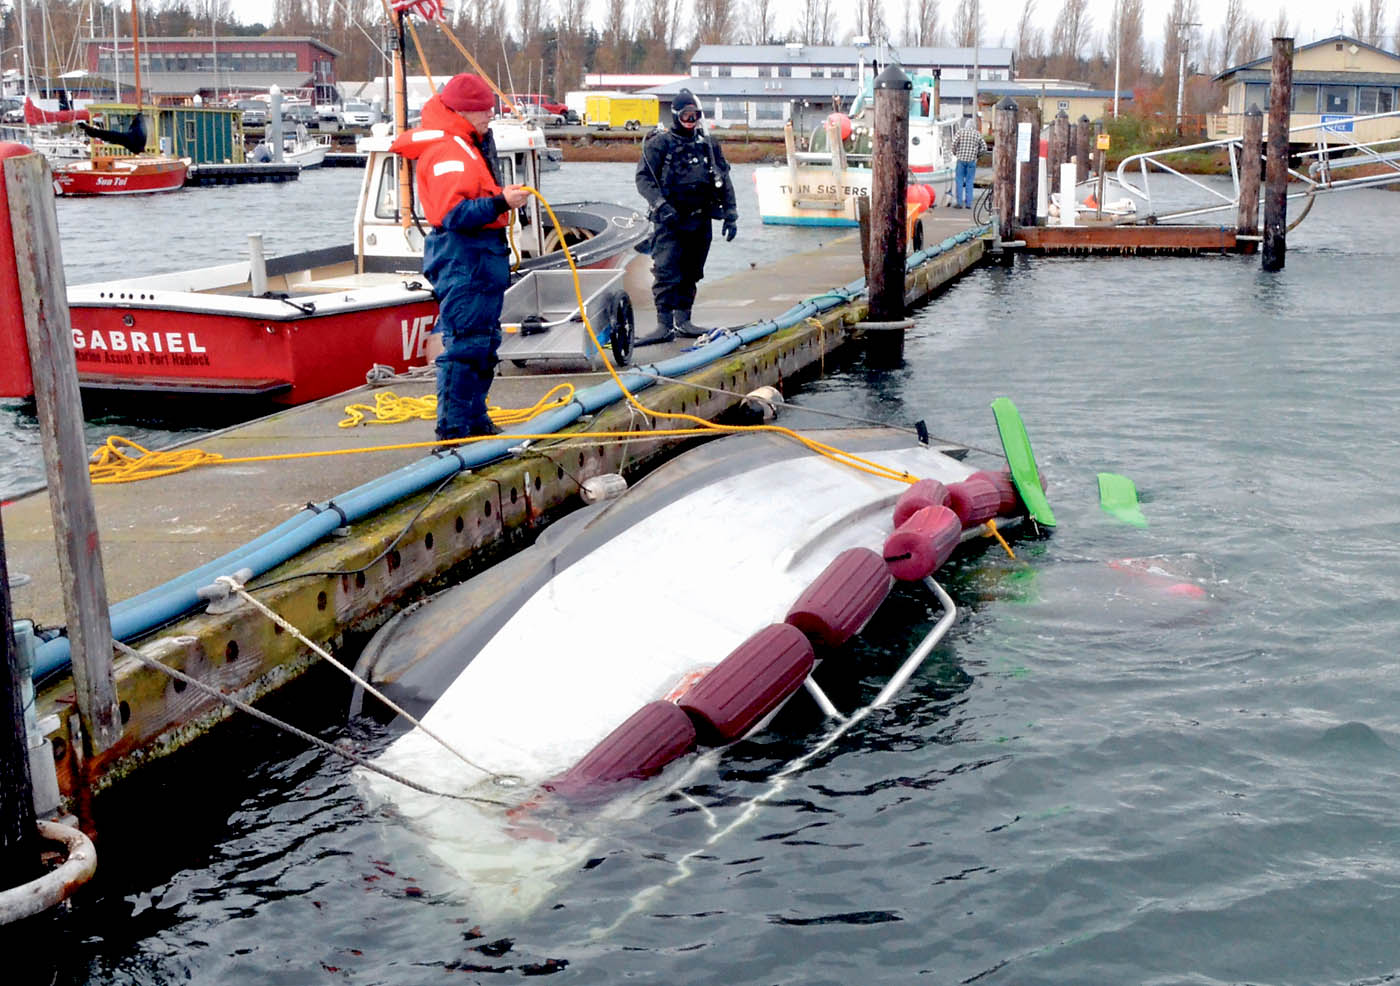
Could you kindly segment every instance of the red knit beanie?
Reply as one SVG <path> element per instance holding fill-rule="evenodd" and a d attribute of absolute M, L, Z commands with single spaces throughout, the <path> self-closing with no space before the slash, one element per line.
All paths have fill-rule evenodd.
<path fill-rule="evenodd" d="M 454 111 L 478 111 L 494 109 L 495 103 L 494 95 L 487 83 L 480 77 L 474 74 L 465 73 L 454 76 L 446 83 L 440 93 L 440 99 L 447 108 Z"/>

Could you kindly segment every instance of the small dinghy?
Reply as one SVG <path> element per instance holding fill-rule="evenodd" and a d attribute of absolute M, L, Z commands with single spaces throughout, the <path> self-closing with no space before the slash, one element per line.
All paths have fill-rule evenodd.
<path fill-rule="evenodd" d="M 527 912 L 544 900 L 560 875 L 578 866 L 590 842 L 577 828 L 637 811 L 658 785 L 678 785 L 703 752 L 761 730 L 787 701 L 813 701 L 835 723 L 849 723 L 897 693 L 952 622 L 954 604 L 929 576 L 964 540 L 990 533 L 988 521 L 1011 527 L 1024 511 L 1008 473 L 981 472 L 898 431 L 868 429 L 808 435 L 910 476 L 914 485 L 850 468 L 770 431 L 725 438 L 680 455 L 615 499 L 590 505 L 550 527 L 531 548 L 393 618 L 367 647 L 356 669 L 424 724 L 395 739 L 376 764 L 447 796 L 424 793 L 365 770 L 360 775 L 376 801 L 387 804 L 447 865 L 454 883 L 487 912 Z M 866 624 L 899 578 L 925 581 L 946 610 L 937 627 L 864 711 L 848 696 L 827 697 L 810 674 Z"/>

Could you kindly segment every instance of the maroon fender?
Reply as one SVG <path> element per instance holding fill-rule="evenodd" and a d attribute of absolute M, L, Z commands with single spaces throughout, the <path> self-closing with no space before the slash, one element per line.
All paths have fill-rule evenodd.
<path fill-rule="evenodd" d="M 1025 510 L 1009 472 L 994 472 L 986 470 L 975 472 L 971 478 L 981 478 L 989 482 L 996 488 L 1000 498 L 996 516 L 1009 517 L 1025 514 Z"/>
<path fill-rule="evenodd" d="M 927 507 L 948 505 L 948 490 L 939 480 L 929 479 L 921 479 L 912 485 L 900 496 L 895 504 L 893 517 L 894 525 L 897 529 L 915 513 Z"/>
<path fill-rule="evenodd" d="M 840 553 L 798 599 L 787 614 L 785 621 L 805 633 L 814 643 L 828 647 L 838 647 L 863 628 L 892 588 L 893 580 L 881 556 L 868 548 L 856 547 Z"/>
<path fill-rule="evenodd" d="M 902 524 L 885 542 L 884 559 L 895 578 L 907 581 L 917 581 L 929 575 L 947 561 L 961 540 L 962 524 L 956 513 L 946 506 L 931 506 L 917 512 Z"/>
<path fill-rule="evenodd" d="M 950 498 L 948 506 L 957 514 L 964 528 L 977 526 L 995 517 L 1002 498 L 996 487 L 989 481 L 983 478 L 973 476 L 948 487 Z"/>
<path fill-rule="evenodd" d="M 701 736 L 708 741 L 721 743 L 740 738 L 798 688 L 814 665 L 813 647 L 801 630 L 787 624 L 773 624 L 755 633 L 689 689 L 679 701 L 679 707 L 691 716 Z"/>
<path fill-rule="evenodd" d="M 584 796 L 629 778 L 646 778 L 659 773 L 664 766 L 688 752 L 695 745 L 696 733 L 690 718 L 673 703 L 654 701 L 644 706 L 611 732 L 572 768 L 544 784 L 545 789 L 570 797 Z"/>

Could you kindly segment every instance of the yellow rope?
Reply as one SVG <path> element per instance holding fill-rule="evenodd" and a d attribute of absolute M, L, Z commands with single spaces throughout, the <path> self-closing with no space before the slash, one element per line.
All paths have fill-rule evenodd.
<path fill-rule="evenodd" d="M 402 397 L 391 391 L 379 391 L 373 405 L 358 403 L 346 406 L 345 410 L 347 417 L 338 423 L 340 428 L 351 428 L 366 424 L 398 424 L 413 420 L 436 421 L 437 397 L 431 394 L 420 397 Z M 529 408 L 508 409 L 488 404 L 488 412 L 492 421 L 499 426 L 509 426 L 531 420 L 546 411 L 567 405 L 573 400 L 575 389 L 573 384 L 561 383 L 550 390 Z"/>
<path fill-rule="evenodd" d="M 989 520 L 984 523 L 988 530 L 984 536 L 995 538 L 1010 557 L 1016 561 L 1016 556 L 1011 548 L 999 531 L 997 526 L 995 520 Z"/>

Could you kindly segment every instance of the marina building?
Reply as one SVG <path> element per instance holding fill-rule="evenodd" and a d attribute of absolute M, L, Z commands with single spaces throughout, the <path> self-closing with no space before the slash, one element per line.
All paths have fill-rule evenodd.
<path fill-rule="evenodd" d="M 335 60 L 341 53 L 315 38 L 262 36 L 258 37 L 142 37 L 140 44 L 142 86 L 149 96 L 161 101 L 187 101 L 198 95 L 206 100 L 227 98 L 231 94 L 263 93 L 275 84 L 285 92 L 301 91 L 315 104 L 336 102 Z M 90 74 L 131 84 L 135 67 L 132 39 L 107 37 L 82 39 L 83 65 Z"/>
<path fill-rule="evenodd" d="M 974 68 L 983 83 L 1004 82 L 1014 78 L 1014 52 L 1008 48 L 978 48 L 905 47 L 886 51 L 870 45 L 814 46 L 792 43 L 783 45 L 701 45 L 691 59 L 689 76 L 644 90 L 658 96 L 664 113 L 671 98 L 682 87 L 690 89 L 700 100 L 714 126 L 780 130 L 789 119 L 799 131 L 814 126 L 830 112 L 849 107 L 857 95 L 860 73 L 879 68 L 884 58 L 898 63 L 909 75 L 940 76 L 939 101 L 946 114 L 959 106 L 964 113 L 971 110 Z"/>
<path fill-rule="evenodd" d="M 1291 127 L 1319 124 L 1351 116 L 1393 112 L 1400 106 L 1400 56 L 1341 34 L 1295 48 L 1292 80 Z M 1243 115 L 1251 105 L 1257 105 L 1267 116 L 1270 98 L 1271 56 L 1267 56 L 1227 69 L 1213 79 L 1225 89 L 1226 101 L 1220 112 L 1207 115 L 1207 130 L 1210 140 L 1243 135 Z M 1310 132 L 1309 142 L 1323 132 L 1331 143 L 1373 141 L 1400 138 L 1400 116 L 1371 121 L 1338 123 L 1335 130 Z"/>

